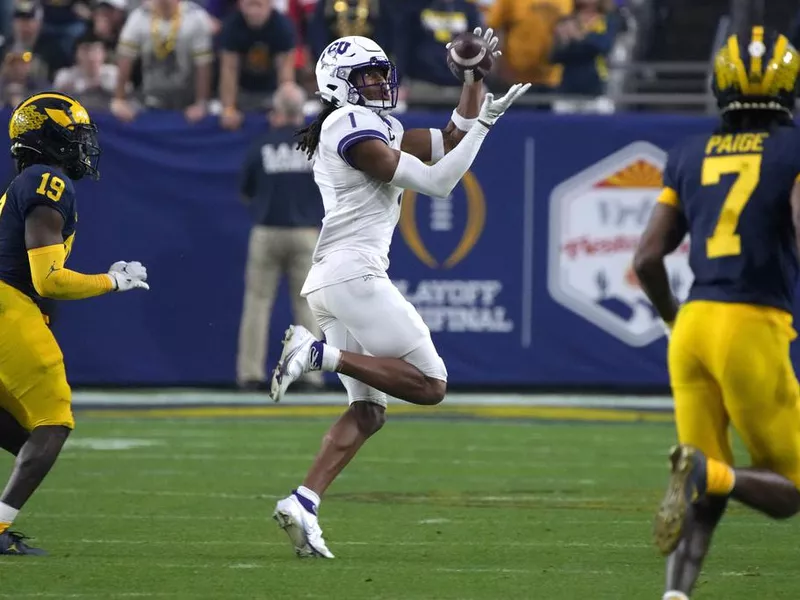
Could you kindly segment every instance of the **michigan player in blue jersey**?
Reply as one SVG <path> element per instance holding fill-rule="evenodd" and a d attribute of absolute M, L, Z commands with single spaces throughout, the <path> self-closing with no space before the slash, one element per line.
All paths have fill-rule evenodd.
<path fill-rule="evenodd" d="M 731 36 L 716 56 L 712 86 L 722 116 L 718 131 L 690 138 L 670 151 L 664 176 L 664 187 L 635 257 L 635 268 L 643 288 L 671 331 L 668 360 L 679 445 L 671 451 L 671 475 L 666 494 L 655 519 L 654 536 L 657 547 L 668 557 L 665 600 L 686 600 L 694 587 L 715 530 L 730 497 L 777 520 L 795 515 L 800 506 L 800 389 L 789 356 L 789 343 L 796 337 L 791 314 L 797 281 L 800 222 L 800 133 L 792 123 L 800 57 L 785 37 L 755 26 L 745 34 Z M 670 291 L 663 258 L 676 249 L 687 232 L 691 240 L 690 263 L 695 279 L 687 302 L 680 308 Z M 751 468 L 734 468 L 729 433 L 731 424 L 741 436 L 753 462 Z"/>
<path fill-rule="evenodd" d="M 148 289 L 146 269 L 139 262 L 116 262 L 107 274 L 87 275 L 70 270 L 64 266 L 73 244 L 77 219 L 76 202 L 73 182 L 85 176 L 98 177 L 96 165 L 100 152 L 96 137 L 96 128 L 84 107 L 72 98 L 59 93 L 43 93 L 29 97 L 14 109 L 9 124 L 11 151 L 18 173 L 0 200 L 0 370 L 0 446 L 17 457 L 12 474 L 0 498 L 0 555 L 44 554 L 41 550 L 30 546 L 23 535 L 9 530 L 16 516 L 52 467 L 74 425 L 71 407 L 71 392 L 66 377 L 62 353 L 37 304 L 38 299 L 83 299 L 115 291 L 126 291 L 139 288 Z"/>

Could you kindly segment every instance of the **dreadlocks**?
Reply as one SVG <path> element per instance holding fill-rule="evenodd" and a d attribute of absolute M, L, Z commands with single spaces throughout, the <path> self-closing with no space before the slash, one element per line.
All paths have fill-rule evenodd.
<path fill-rule="evenodd" d="M 721 133 L 735 133 L 743 131 L 756 130 L 771 131 L 778 127 L 794 126 L 794 122 L 790 113 L 776 110 L 752 110 L 748 111 L 730 111 L 723 114 L 722 118 Z"/>
<path fill-rule="evenodd" d="M 306 152 L 309 160 L 313 157 L 319 143 L 322 125 L 327 117 L 335 111 L 337 107 L 331 103 L 323 101 L 323 109 L 311 123 L 306 127 L 297 131 L 294 136 L 301 138 L 296 148 Z"/>

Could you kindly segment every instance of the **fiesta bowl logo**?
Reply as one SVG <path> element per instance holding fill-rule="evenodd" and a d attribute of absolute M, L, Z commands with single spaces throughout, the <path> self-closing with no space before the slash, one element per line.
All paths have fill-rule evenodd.
<path fill-rule="evenodd" d="M 662 187 L 662 173 L 667 155 L 656 146 L 645 142 L 635 142 L 559 185 L 551 193 L 550 204 L 548 287 L 551 295 L 556 301 L 631 346 L 645 346 L 665 334 L 657 313 L 639 286 L 631 267 L 634 252 Z M 693 278 L 688 264 L 689 238 L 666 261 L 673 291 L 680 300 L 685 299 Z"/>
<path fill-rule="evenodd" d="M 418 197 L 416 191 L 406 190 L 403 195 L 399 226 L 401 234 L 407 245 L 418 259 L 427 266 L 433 269 L 439 268 L 448 269 L 461 262 L 472 250 L 482 234 L 486 217 L 486 206 L 483 191 L 474 174 L 467 172 L 461 182 L 466 198 L 466 216 L 460 211 L 455 210 L 455 199 L 453 194 L 446 198 L 430 198 L 430 230 L 433 234 L 431 241 L 435 247 L 434 251 L 424 242 L 418 225 L 417 202 Z M 444 251 L 435 251 L 445 247 Z M 447 248 L 449 242 L 451 250 Z M 458 225 L 463 221 L 463 226 Z"/>

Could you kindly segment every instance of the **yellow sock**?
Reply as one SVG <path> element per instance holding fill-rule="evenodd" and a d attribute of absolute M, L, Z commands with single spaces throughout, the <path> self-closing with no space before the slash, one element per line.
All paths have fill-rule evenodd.
<path fill-rule="evenodd" d="M 735 475 L 733 469 L 723 462 L 713 459 L 707 459 L 707 488 L 706 492 L 711 495 L 728 495 L 732 492 L 735 482 Z"/>
<path fill-rule="evenodd" d="M 0 534 L 4 533 L 12 524 L 19 514 L 19 510 L 5 503 L 0 502 Z"/>

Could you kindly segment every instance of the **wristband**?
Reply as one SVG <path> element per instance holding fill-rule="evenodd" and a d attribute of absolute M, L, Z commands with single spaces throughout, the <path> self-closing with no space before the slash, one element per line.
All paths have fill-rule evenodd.
<path fill-rule="evenodd" d="M 469 119 L 462 117 L 455 108 L 451 115 L 451 120 L 460 131 L 468 132 L 477 120 L 477 118 Z"/>
<path fill-rule="evenodd" d="M 442 130 L 432 128 L 430 129 L 431 141 L 431 162 L 435 163 L 444 157 L 445 153 L 444 143 Z"/>

